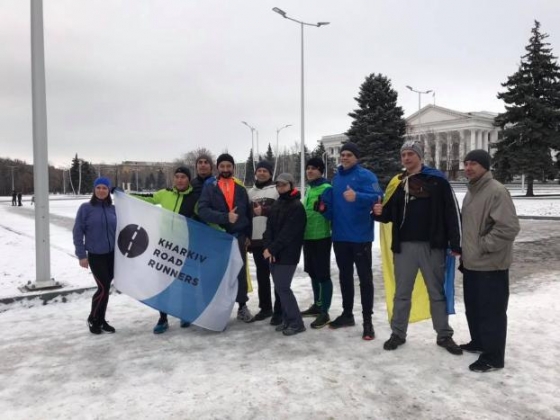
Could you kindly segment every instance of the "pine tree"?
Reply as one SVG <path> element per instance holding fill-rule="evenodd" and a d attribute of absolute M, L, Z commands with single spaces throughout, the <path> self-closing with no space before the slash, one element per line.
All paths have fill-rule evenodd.
<path fill-rule="evenodd" d="M 267 151 L 263 159 L 274 165 L 275 159 L 270 143 L 268 145 Z"/>
<path fill-rule="evenodd" d="M 354 99 L 358 102 L 359 108 L 348 114 L 354 120 L 346 134 L 351 142 L 355 143 L 361 151 L 361 157 L 360 162 L 367 168 L 376 173 L 382 186 L 386 186 L 390 180 L 401 168 L 399 152 L 403 142 L 407 124 L 403 118 L 403 109 L 397 105 L 398 94 L 391 86 L 390 80 L 381 74 L 373 74 L 368 75 L 360 88 L 359 96 Z"/>
<path fill-rule="evenodd" d="M 502 181 L 507 181 L 517 174 L 525 174 L 527 181 L 527 196 L 534 196 L 533 187 L 534 180 L 544 180 L 553 169 L 552 150 L 560 150 L 560 69 L 549 45 L 545 40 L 549 35 L 540 32 L 540 23 L 535 21 L 530 42 L 525 48 L 527 52 L 521 59 L 519 69 L 502 85 L 507 91 L 498 93 L 497 97 L 505 102 L 506 111 L 495 118 L 495 125 L 503 129 L 503 140 L 497 144 L 494 158 L 495 176 Z"/>
<path fill-rule="evenodd" d="M 251 147 L 249 156 L 246 162 L 245 169 L 245 175 L 244 184 L 247 186 L 252 186 L 254 182 L 254 176 L 256 164 L 254 161 L 253 153 L 253 149 Z"/>

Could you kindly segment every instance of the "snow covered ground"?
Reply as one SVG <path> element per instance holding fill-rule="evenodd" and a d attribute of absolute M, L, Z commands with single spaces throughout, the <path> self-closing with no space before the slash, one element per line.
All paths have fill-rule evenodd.
<path fill-rule="evenodd" d="M 393 352 L 384 351 L 381 344 L 390 334 L 381 284 L 379 249 L 374 245 L 374 276 L 376 288 L 374 323 L 378 339 L 371 342 L 361 341 L 361 326 L 339 330 L 311 330 L 294 337 L 284 337 L 264 322 L 243 325 L 232 317 L 227 331 L 219 334 L 197 328 L 179 329 L 178 320 L 172 319 L 169 332 L 157 337 L 151 331 L 158 313 L 122 294 L 111 295 L 107 318 L 118 329 L 115 335 L 92 336 L 85 325 L 92 293 L 59 298 L 47 305 L 35 300 L 0 306 L 0 326 L 5 332 L 0 343 L 0 416 L 7 419 L 134 419 L 246 418 L 250 419 L 351 418 L 396 419 L 560 419 L 560 327 L 555 326 L 559 315 L 560 266 L 540 267 L 537 261 L 530 273 L 517 280 L 510 299 L 508 345 L 505 370 L 484 374 L 471 373 L 466 367 L 476 359 L 474 355 L 453 356 L 436 346 L 430 321 L 411 325 L 406 345 Z M 0 298 L 21 294 L 17 288 L 35 277 L 33 208 L 28 205 L 19 208 L 0 202 Z M 70 228 L 80 200 L 51 200 L 51 274 L 69 288 L 93 286 L 91 274 L 79 267 L 74 256 Z M 560 241 L 560 221 L 541 222 L 524 221 L 520 240 L 530 248 L 532 241 Z M 518 215 L 560 215 L 560 199 L 515 199 Z M 293 287 L 302 309 L 311 303 L 311 290 L 308 277 L 298 268 Z M 457 300 L 457 315 L 450 317 L 457 341 L 461 343 L 469 339 L 462 301 Z M 331 314 L 339 315 L 341 305 L 336 266 L 333 262 L 334 297 Z M 249 308 L 257 312 L 256 290 L 250 296 Z M 356 296 L 355 314 L 360 325 L 359 296 Z"/>

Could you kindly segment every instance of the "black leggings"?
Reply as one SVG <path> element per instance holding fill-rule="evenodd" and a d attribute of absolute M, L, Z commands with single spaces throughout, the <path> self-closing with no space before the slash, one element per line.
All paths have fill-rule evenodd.
<path fill-rule="evenodd" d="M 90 316 L 93 320 L 100 321 L 105 321 L 105 317 L 109 296 L 110 286 L 114 276 L 114 252 L 106 254 L 88 254 L 88 260 L 90 268 L 97 285 L 97 290 L 93 296 Z"/>

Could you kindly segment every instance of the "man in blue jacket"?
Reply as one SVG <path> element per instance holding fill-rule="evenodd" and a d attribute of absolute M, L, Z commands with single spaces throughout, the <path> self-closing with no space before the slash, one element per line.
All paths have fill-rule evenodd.
<path fill-rule="evenodd" d="M 374 289 L 373 285 L 372 264 L 373 221 L 370 216 L 371 207 L 383 194 L 375 174 L 358 164 L 360 153 L 358 148 L 354 143 L 348 142 L 342 146 L 340 153 L 341 164 L 338 168 L 330 189 L 326 190 L 322 196 L 319 210 L 332 222 L 332 231 L 333 247 L 339 271 L 339 277 L 343 303 L 343 313 L 329 324 L 330 328 L 337 329 L 356 325 L 353 314 L 354 292 L 354 266 L 355 264 L 359 279 L 363 319 L 363 340 L 373 340 L 375 336 L 372 322 Z"/>

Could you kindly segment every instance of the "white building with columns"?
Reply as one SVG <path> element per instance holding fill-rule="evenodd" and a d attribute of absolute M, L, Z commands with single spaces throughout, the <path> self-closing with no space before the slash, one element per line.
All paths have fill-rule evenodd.
<path fill-rule="evenodd" d="M 407 128 L 406 139 L 415 140 L 423 146 L 424 152 L 424 159 L 427 165 L 437 168 L 448 174 L 449 179 L 456 179 L 463 176 L 463 163 L 465 155 L 471 150 L 478 149 L 491 150 L 491 144 L 498 142 L 500 129 L 492 125 L 497 114 L 485 111 L 475 112 L 461 112 L 430 104 L 406 118 Z M 347 138 L 345 134 L 323 136 L 320 141 L 324 146 L 330 157 L 334 159 L 338 164 L 340 147 Z"/>

